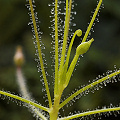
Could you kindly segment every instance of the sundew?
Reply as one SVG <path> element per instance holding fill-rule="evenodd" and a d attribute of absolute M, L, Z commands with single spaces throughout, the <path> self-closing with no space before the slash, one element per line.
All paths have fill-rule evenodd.
<path fill-rule="evenodd" d="M 73 59 L 70 62 L 70 57 L 72 49 L 73 44 L 76 36 L 81 37 L 83 33 L 81 29 L 76 30 L 73 34 L 71 26 L 75 27 L 77 25 L 71 21 L 74 19 L 74 15 L 76 15 L 76 11 L 73 10 L 76 4 L 76 2 L 72 0 L 55 0 L 47 6 L 51 7 L 50 15 L 51 21 L 51 26 L 49 27 L 51 31 L 50 35 L 52 39 L 52 48 L 51 57 L 53 62 L 51 66 L 53 70 L 53 74 L 51 78 L 53 79 L 53 91 L 51 91 L 50 86 L 51 85 L 48 81 L 49 76 L 50 76 L 46 70 L 47 66 L 47 62 L 46 61 L 44 52 L 45 48 L 44 44 L 42 42 L 42 33 L 39 26 L 39 21 L 37 16 L 37 12 L 35 12 L 35 4 L 34 6 L 35 1 L 27 0 L 28 4 L 26 5 L 29 11 L 28 15 L 30 16 L 30 22 L 27 24 L 31 26 L 34 40 L 33 43 L 35 45 L 36 53 L 35 52 L 36 57 L 35 60 L 38 64 L 37 63 L 38 72 L 40 72 L 40 80 L 43 86 L 42 92 L 46 92 L 45 95 L 45 102 L 49 104 L 46 106 L 44 106 L 39 103 L 32 97 L 27 88 L 26 80 L 22 73 L 22 66 L 24 63 L 24 57 L 22 52 L 22 48 L 17 49 L 14 59 L 15 64 L 16 68 L 17 79 L 20 90 L 22 96 L 18 96 L 9 92 L 5 92 L 4 90 L 0 91 L 0 97 L 4 100 L 7 96 L 8 100 L 14 101 L 18 104 L 17 100 L 20 101 L 20 106 L 22 105 L 26 107 L 33 113 L 33 117 L 37 119 L 48 120 L 63 120 L 78 119 L 85 120 L 92 119 L 96 118 L 100 120 L 102 115 L 108 117 L 113 114 L 114 114 L 116 118 L 119 113 L 120 108 L 119 105 L 115 107 L 112 103 L 108 106 L 98 107 L 92 110 L 88 109 L 85 111 L 78 111 L 70 112 L 68 116 L 67 115 L 63 116 L 60 114 L 60 110 L 63 109 L 64 106 L 67 105 L 67 109 L 75 103 L 79 99 L 83 96 L 87 96 L 91 92 L 93 93 L 107 85 L 109 83 L 119 82 L 120 78 L 119 73 L 120 75 L 120 69 L 117 69 L 115 65 L 114 68 L 115 70 L 111 71 L 107 71 L 104 75 L 99 75 L 93 80 L 89 80 L 88 84 L 84 85 L 79 85 L 79 88 L 73 91 L 65 98 L 63 95 L 64 90 L 68 88 L 70 80 L 76 65 L 80 62 L 80 58 L 89 50 L 93 43 L 94 39 L 92 37 L 90 40 L 89 36 L 91 36 L 91 32 L 94 32 L 93 27 L 95 25 L 95 21 L 99 22 L 98 18 L 99 14 L 100 8 L 103 8 L 102 0 L 99 0 L 90 22 L 85 33 L 83 38 L 81 38 L 81 42 L 76 49 Z M 51 92 L 53 92 L 55 96 L 51 97 Z"/>

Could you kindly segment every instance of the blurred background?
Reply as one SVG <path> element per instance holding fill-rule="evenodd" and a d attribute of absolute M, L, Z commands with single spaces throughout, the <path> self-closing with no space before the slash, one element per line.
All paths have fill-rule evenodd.
<path fill-rule="evenodd" d="M 19 95 L 19 89 L 16 80 L 16 68 L 13 62 L 13 58 L 17 45 L 22 45 L 25 58 L 25 63 L 22 69 L 30 92 L 33 97 L 34 98 L 43 105 L 47 106 L 48 102 L 45 102 L 45 92 L 42 92 L 42 84 L 40 81 L 40 73 L 37 72 L 37 64 L 34 59 L 36 58 L 35 53 L 35 48 L 33 42 L 31 28 L 28 24 L 30 20 L 28 13 L 28 10 L 25 5 L 29 3 L 24 0 L 0 0 L 0 90 L 10 91 L 15 94 Z M 90 38 L 94 38 L 94 42 L 91 47 L 89 51 L 80 59 L 79 66 L 77 66 L 73 76 L 68 87 L 64 92 L 63 97 L 68 97 L 70 93 L 75 91 L 75 88 L 79 89 L 79 86 L 87 84 L 89 80 L 91 81 L 99 75 L 101 75 L 109 70 L 115 70 L 114 66 L 115 64 L 119 70 L 120 66 L 120 6 L 120 0 L 103 0 L 104 7 L 100 11 L 100 16 L 96 18 L 98 18 L 100 22 L 95 21 L 95 25 L 93 28 L 95 32 L 92 32 Z M 65 111 L 60 111 L 63 116 L 67 116 L 70 112 L 79 111 L 85 111 L 89 109 L 91 110 L 105 106 L 110 106 L 111 102 L 115 106 L 119 105 L 120 101 L 120 82 L 115 83 L 111 83 L 101 89 L 93 94 L 90 92 L 87 96 L 83 96 L 72 105 L 68 104 L 69 108 L 64 107 Z M 43 33 L 42 40 L 45 45 L 46 49 L 44 52 L 46 54 L 46 58 L 48 65 L 47 71 L 52 76 L 51 66 L 51 62 L 49 51 L 51 51 L 51 47 L 50 44 L 52 40 L 50 35 L 51 29 L 47 29 L 51 25 L 49 16 L 51 7 L 48 7 L 48 4 L 52 2 L 52 0 L 35 0 L 36 10 L 38 13 L 38 17 L 40 21 L 40 28 Z M 16 103 L 6 98 L 2 97 L 0 100 L 0 120 L 35 120 L 33 116 L 28 110 L 27 108 L 16 104 Z M 96 8 L 97 2 L 96 0 L 75 0 L 75 5 L 74 11 L 78 13 L 73 17 L 75 18 L 72 22 L 76 23 L 76 27 L 73 27 L 73 32 L 77 29 L 81 29 L 84 34 L 90 21 L 92 14 L 91 12 Z M 115 116 L 116 112 L 110 117 L 101 116 L 101 119 L 106 120 L 120 120 L 120 116 L 118 113 L 116 118 Z M 71 61 L 75 53 L 75 49 L 80 42 L 80 39 L 76 37 L 72 51 Z M 54 78 L 49 77 L 50 83 Z M 96 117 L 93 119 L 98 120 L 98 118 Z M 92 118 L 88 117 L 89 120 Z M 53 86 L 50 88 L 53 89 Z"/>

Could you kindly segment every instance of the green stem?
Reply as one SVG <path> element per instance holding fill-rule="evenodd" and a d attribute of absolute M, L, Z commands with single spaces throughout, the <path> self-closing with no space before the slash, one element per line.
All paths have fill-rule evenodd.
<path fill-rule="evenodd" d="M 76 34 L 79 38 L 82 34 L 82 32 L 79 28 L 78 30 L 76 30 L 71 40 L 68 50 L 65 64 L 67 65 L 65 66 L 68 66 L 70 55 L 72 48 L 73 43 L 76 36 Z"/>
<path fill-rule="evenodd" d="M 69 7 L 68 11 L 69 9 L 68 14 L 68 32 L 69 30 L 70 21 L 71 13 L 72 1 L 73 0 L 70 0 L 69 3 Z"/>
<path fill-rule="evenodd" d="M 54 93 L 54 97 L 57 93 L 58 89 L 57 85 L 58 87 L 58 17 L 57 8 L 58 2 L 59 1 L 55 0 L 55 80 Z"/>
<path fill-rule="evenodd" d="M 94 114 L 98 114 L 107 112 L 116 111 L 120 110 L 120 107 L 116 107 L 114 108 L 108 108 L 95 110 L 81 113 L 79 114 L 77 114 L 70 116 L 58 119 L 59 120 L 68 120 L 80 117 Z"/>
<path fill-rule="evenodd" d="M 52 107 L 52 103 L 49 89 L 46 76 L 43 62 L 42 54 L 41 50 L 40 43 L 39 39 L 38 34 L 36 23 L 34 14 L 32 2 L 33 1 L 29 0 L 30 7 L 32 18 L 34 29 L 35 34 L 37 43 L 38 50 L 40 63 L 41 67 L 41 69 L 44 81 L 47 94 L 49 103 L 49 107 Z"/>
<path fill-rule="evenodd" d="M 54 100 L 54 104 L 52 108 L 51 108 L 49 113 L 50 115 L 50 120 L 57 120 L 58 116 L 59 108 L 60 101 L 63 90 L 62 89 L 60 93 L 59 91 L 59 94 L 55 96 Z"/>
<path fill-rule="evenodd" d="M 69 23 L 68 22 L 68 0 L 66 0 L 66 10 L 65 23 L 64 36 L 62 49 L 61 58 L 60 66 L 59 71 L 61 72 L 63 68 L 65 58 L 66 50 L 67 40 L 69 28 L 68 27 Z"/>
<path fill-rule="evenodd" d="M 70 48 L 71 50 L 72 46 L 70 44 L 71 48 L 69 46 L 70 49 L 68 50 L 69 52 L 68 53 L 69 55 L 66 56 L 68 56 L 67 59 L 67 63 L 65 64 L 64 65 L 66 51 L 67 39 L 68 37 L 69 27 L 71 12 L 72 0 L 69 1 L 69 5 L 68 2 L 68 0 L 66 0 L 66 10 L 65 23 L 64 36 L 62 49 L 61 58 L 59 70 L 58 82 L 58 86 L 61 86 L 57 89 L 61 89 L 62 86 L 62 89 L 65 81 L 66 70 L 67 72 L 67 67 L 68 65 L 67 64 L 69 61 L 70 51 L 71 51 Z M 72 45 L 75 37 L 75 36 L 74 34 L 74 38 L 73 36 L 71 43 Z"/>
<path fill-rule="evenodd" d="M 102 0 L 100 0 L 94 13 L 90 23 L 88 27 L 84 37 L 82 41 L 83 42 L 85 42 L 87 38 L 93 24 L 99 10 L 102 3 Z"/>
<path fill-rule="evenodd" d="M 119 74 L 120 74 L 120 70 L 119 70 L 115 72 L 110 74 L 111 75 L 108 75 L 90 84 L 84 87 L 73 94 L 60 104 L 59 109 L 63 107 L 65 105 L 75 97 L 81 93 L 89 89 L 90 88 L 91 88 L 100 83 L 110 78 Z"/>
<path fill-rule="evenodd" d="M 42 106 L 36 103 L 21 97 L 17 96 L 18 95 L 13 95 L 13 94 L 2 91 L 0 91 L 0 94 L 13 98 L 21 101 L 29 104 L 41 109 L 45 111 L 49 112 L 49 108 Z"/>
<path fill-rule="evenodd" d="M 69 82 L 71 77 L 76 64 L 79 57 L 79 55 L 75 54 L 75 55 L 72 61 L 68 70 L 66 74 L 66 78 L 64 86 L 66 88 Z"/>

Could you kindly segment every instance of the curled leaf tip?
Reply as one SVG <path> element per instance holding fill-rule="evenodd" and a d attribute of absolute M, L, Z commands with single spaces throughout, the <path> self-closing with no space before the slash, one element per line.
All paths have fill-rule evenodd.
<path fill-rule="evenodd" d="M 93 38 L 87 42 L 83 42 L 77 47 L 76 51 L 76 55 L 81 55 L 87 52 L 90 47 L 91 43 L 95 40 Z"/>
<path fill-rule="evenodd" d="M 76 32 L 76 33 L 79 38 L 82 34 L 82 30 L 78 29 Z"/>

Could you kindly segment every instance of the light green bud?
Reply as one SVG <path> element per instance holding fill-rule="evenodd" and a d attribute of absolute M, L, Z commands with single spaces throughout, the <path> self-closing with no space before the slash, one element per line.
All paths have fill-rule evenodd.
<path fill-rule="evenodd" d="M 87 42 L 83 42 L 77 47 L 76 51 L 76 55 L 81 55 L 87 52 L 90 47 L 91 43 L 95 40 L 93 38 Z"/>

